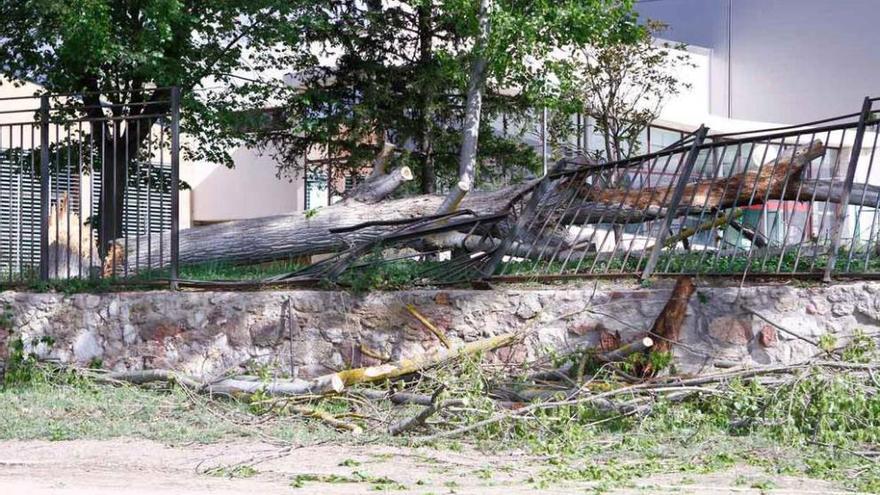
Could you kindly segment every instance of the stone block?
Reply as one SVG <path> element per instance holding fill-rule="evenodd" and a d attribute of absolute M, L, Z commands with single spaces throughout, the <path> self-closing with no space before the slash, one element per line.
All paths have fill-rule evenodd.
<path fill-rule="evenodd" d="M 711 337 L 725 344 L 740 345 L 745 345 L 749 343 L 753 337 L 751 317 L 747 316 L 721 316 L 709 321 L 708 332 Z"/>

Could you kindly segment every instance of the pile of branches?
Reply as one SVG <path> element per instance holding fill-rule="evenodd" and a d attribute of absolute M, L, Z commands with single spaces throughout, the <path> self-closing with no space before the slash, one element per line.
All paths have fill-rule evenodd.
<path fill-rule="evenodd" d="M 682 278 L 676 283 L 672 295 L 649 331 L 630 342 L 622 343 L 616 334 L 602 330 L 599 346 L 574 347 L 558 356 L 541 358 L 527 365 L 513 366 L 485 363 L 482 355 L 521 343 L 533 331 L 534 327 L 456 346 L 413 307 L 407 307 L 445 346 L 419 357 L 370 367 L 349 369 L 307 380 L 291 379 L 262 380 L 255 377 L 233 376 L 205 382 L 171 371 L 89 372 L 95 380 L 107 383 L 136 383 L 173 382 L 193 393 L 241 399 L 265 413 L 290 413 L 319 420 L 336 429 L 358 434 L 366 430 L 395 436 L 406 435 L 412 443 L 432 442 L 439 439 L 463 437 L 474 431 L 487 432 L 504 425 L 539 419 L 551 412 L 575 415 L 585 408 L 595 412 L 598 423 L 613 418 L 647 416 L 661 403 L 681 402 L 697 397 L 730 397 L 732 384 L 754 383 L 780 392 L 792 388 L 806 373 L 831 371 L 865 375 L 872 397 L 880 387 L 873 374 L 880 364 L 852 362 L 840 359 L 840 352 L 819 351 L 815 358 L 798 364 L 755 367 L 736 367 L 697 376 L 679 376 L 667 372 L 689 300 L 695 289 L 692 279 Z"/>

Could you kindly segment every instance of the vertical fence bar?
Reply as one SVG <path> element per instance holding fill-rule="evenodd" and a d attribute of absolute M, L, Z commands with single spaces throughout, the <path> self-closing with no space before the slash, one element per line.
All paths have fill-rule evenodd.
<path fill-rule="evenodd" d="M 548 112 L 546 107 L 542 107 L 541 130 L 541 144 L 542 166 L 542 176 L 548 174 L 548 140 L 547 136 L 548 126 Z"/>
<path fill-rule="evenodd" d="M 40 281 L 49 281 L 49 206 L 50 200 L 49 181 L 50 177 L 49 164 L 49 99 L 48 95 L 41 96 L 40 112 L 41 148 L 40 173 Z"/>
<path fill-rule="evenodd" d="M 823 279 L 826 282 L 831 282 L 831 276 L 835 267 L 837 255 L 840 247 L 843 225 L 846 219 L 849 207 L 849 201 L 860 154 L 867 123 L 871 116 L 872 104 L 870 97 L 865 97 L 860 115 L 855 137 L 851 151 L 850 159 L 841 197 L 835 208 L 835 222 L 833 227 L 831 248 Z"/>
<path fill-rule="evenodd" d="M 695 139 L 691 146 L 680 174 L 679 180 L 674 191 L 668 207 L 663 226 L 658 233 L 656 240 L 641 277 L 642 280 L 648 279 L 651 275 L 657 264 L 660 254 L 670 230 L 675 214 L 678 209 L 686 187 L 696 162 L 699 149 L 705 138 L 708 130 L 705 126 L 701 126 L 695 134 Z"/>
<path fill-rule="evenodd" d="M 180 144 L 179 140 L 180 126 L 180 88 L 176 86 L 171 89 L 171 131 L 172 135 L 171 164 L 171 201 L 170 266 L 171 289 L 176 290 L 178 286 L 179 266 L 179 192 L 178 188 L 179 180 L 179 158 Z"/>

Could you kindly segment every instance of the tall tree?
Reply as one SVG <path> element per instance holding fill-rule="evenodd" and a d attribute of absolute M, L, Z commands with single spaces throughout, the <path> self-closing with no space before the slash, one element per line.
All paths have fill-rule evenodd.
<path fill-rule="evenodd" d="M 271 85 L 259 80 L 263 71 L 292 64 L 298 39 L 295 23 L 298 5 L 296 1 L 272 0 L 21 0 L 0 2 L 0 74 L 15 82 L 34 82 L 51 92 L 83 94 L 68 104 L 81 105 L 81 114 L 93 120 L 90 131 L 102 177 L 99 211 L 102 245 L 123 235 L 122 209 L 128 168 L 142 149 L 155 119 L 148 116 L 168 113 L 170 85 L 183 88 L 183 130 L 195 138 L 193 145 L 185 150 L 188 157 L 230 164 L 229 146 L 242 137 L 240 121 L 246 115 L 239 111 L 260 104 L 272 92 Z M 116 125 L 101 120 L 106 117 L 116 118 Z"/>
<path fill-rule="evenodd" d="M 294 71 L 299 91 L 288 99 L 283 109 L 288 126 L 269 135 L 289 173 L 302 173 L 303 157 L 317 149 L 325 157 L 331 185 L 339 182 L 342 175 L 356 174 L 366 168 L 387 141 L 399 147 L 395 160 L 418 170 L 421 192 L 433 192 L 435 180 L 453 187 L 457 181 L 468 97 L 474 59 L 481 53 L 485 61 L 472 88 L 480 91 L 482 118 L 470 122 L 477 145 L 474 149 L 479 170 L 490 176 L 503 169 L 520 171 L 539 168 L 538 156 L 515 135 L 505 136 L 490 130 L 494 121 L 504 118 L 513 130 L 530 118 L 529 109 L 549 94 L 545 87 L 553 78 L 553 67 L 542 63 L 554 50 L 569 43 L 579 47 L 594 41 L 630 41 L 642 30 L 634 21 L 630 0 L 545 1 L 497 0 L 485 10 L 488 30 L 481 30 L 479 0 L 436 0 L 372 1 L 325 0 L 313 3 L 302 29 L 313 49 L 311 58 L 302 58 Z M 478 42 L 481 32 L 488 36 L 483 47 Z"/>
<path fill-rule="evenodd" d="M 576 111 L 593 119 L 596 132 L 602 136 L 604 143 L 604 158 L 609 161 L 617 161 L 628 158 L 639 152 L 639 137 L 646 128 L 658 118 L 665 103 L 690 85 L 680 79 L 680 69 L 693 65 L 682 44 L 671 44 L 658 39 L 667 26 L 657 21 L 648 20 L 635 42 L 626 44 L 614 43 L 600 43 L 575 50 L 565 62 L 565 87 L 562 92 L 567 104 L 557 116 L 570 123 L 570 112 Z M 557 127 L 558 134 L 570 132 L 564 125 Z"/>

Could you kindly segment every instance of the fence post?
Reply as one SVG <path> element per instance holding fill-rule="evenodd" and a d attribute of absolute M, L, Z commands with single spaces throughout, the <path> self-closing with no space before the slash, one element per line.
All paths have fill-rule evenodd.
<path fill-rule="evenodd" d="M 843 226 L 848 214 L 850 197 L 856 170 L 868 121 L 872 112 L 872 101 L 870 97 L 865 97 L 861 111 L 855 137 L 852 148 L 846 176 L 840 201 L 836 205 L 835 210 L 831 249 L 823 278 L 823 282 L 831 282 L 840 246 Z"/>
<path fill-rule="evenodd" d="M 180 143 L 180 88 L 176 86 L 171 88 L 171 160 L 171 213 L 170 254 L 170 290 L 177 290 L 179 274 L 179 165 Z"/>
<path fill-rule="evenodd" d="M 542 107 L 541 130 L 541 145 L 542 167 L 542 175 L 547 175 L 548 171 L 548 140 L 547 136 L 548 128 L 548 111 L 546 107 Z"/>
<path fill-rule="evenodd" d="M 703 125 L 694 133 L 694 140 L 689 150 L 678 181 L 674 190 L 668 206 L 663 226 L 658 234 L 654 245 L 640 279 L 645 280 L 649 278 L 653 272 L 658 262 L 660 253 L 663 248 L 673 221 L 675 217 L 675 213 L 678 209 L 686 186 L 689 181 L 699 153 L 699 148 L 702 144 L 708 132 L 708 128 Z"/>
<path fill-rule="evenodd" d="M 49 134 L 49 95 L 43 94 L 40 101 L 40 185 L 40 270 L 39 279 L 44 282 L 49 280 L 49 229 L 50 199 Z"/>

